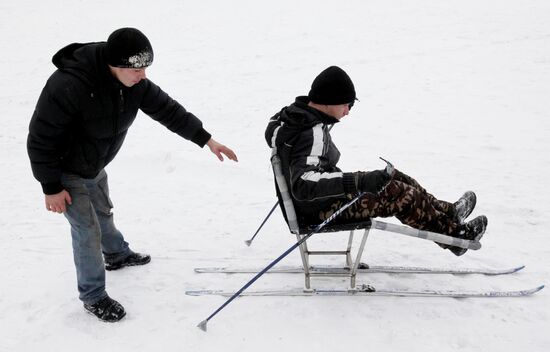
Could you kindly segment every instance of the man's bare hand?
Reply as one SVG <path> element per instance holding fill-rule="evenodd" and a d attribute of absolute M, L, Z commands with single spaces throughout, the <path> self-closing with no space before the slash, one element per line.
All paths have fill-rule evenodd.
<path fill-rule="evenodd" d="M 58 213 L 62 213 L 66 211 L 66 204 L 72 204 L 72 200 L 69 193 L 65 189 L 59 193 L 52 195 L 45 195 L 45 200 L 46 210 Z"/>
<path fill-rule="evenodd" d="M 212 152 L 213 153 L 217 156 L 220 161 L 224 161 L 222 154 L 224 155 L 231 160 L 238 162 L 238 160 L 236 154 L 229 148 L 219 143 L 212 138 L 206 143 Z"/>

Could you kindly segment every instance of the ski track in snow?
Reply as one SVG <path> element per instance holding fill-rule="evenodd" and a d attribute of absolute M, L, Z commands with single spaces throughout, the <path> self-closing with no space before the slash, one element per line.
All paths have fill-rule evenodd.
<path fill-rule="evenodd" d="M 531 297 L 520 299 L 454 299 L 374 297 L 253 297 L 236 299 L 209 323 L 208 334 L 194 327 L 226 300 L 221 297 L 193 297 L 183 294 L 188 289 L 238 289 L 253 275 L 194 274 L 194 266 L 264 266 L 294 243 L 278 209 L 250 248 L 244 245 L 275 202 L 269 152 L 262 137 L 268 118 L 299 94 L 306 94 L 315 75 L 333 63 L 344 68 L 353 78 L 360 101 L 331 133 L 342 154 L 340 167 L 350 171 L 383 167 L 377 156 L 385 157 L 442 199 L 454 200 L 469 188 L 479 195 L 475 214 L 487 214 L 490 223 L 481 250 L 457 258 L 429 242 L 374 230 L 368 241 L 364 261 L 384 265 L 481 267 L 527 265 L 520 273 L 500 277 L 397 274 L 361 275 L 358 282 L 403 289 L 522 289 L 550 283 L 548 236 L 550 126 L 547 99 L 550 74 L 550 4 L 544 0 L 508 1 L 349 1 L 336 4 L 328 1 L 273 2 L 231 1 L 165 1 L 162 6 L 143 1 L 87 2 L 22 0 L 0 4 L 0 25 L 3 47 L 0 98 L 0 151 L 2 195 L 0 225 L 2 242 L 0 304 L 0 351 L 87 351 L 106 350 L 270 351 L 306 349 L 328 351 L 356 348 L 389 351 L 546 351 L 550 345 L 550 299 L 548 288 Z M 128 316 L 119 324 L 106 324 L 85 313 L 77 297 L 69 228 L 62 216 L 46 213 L 39 184 L 32 177 L 25 148 L 28 123 L 42 87 L 53 70 L 51 55 L 68 43 L 104 40 L 114 29 L 132 25 L 146 32 L 155 50 L 155 64 L 147 71 L 150 78 L 197 116 L 216 139 L 236 150 L 240 163 L 219 163 L 213 155 L 182 139 L 140 113 L 118 157 L 108 168 L 116 222 L 134 249 L 152 254 L 151 264 L 107 273 L 107 292 L 125 306 Z M 267 275 L 254 284 L 253 289 L 302 287 L 301 275 Z M 342 235 L 314 235 L 311 245 L 333 248 L 346 245 Z M 342 287 L 347 282 L 337 278 L 313 278 L 317 287 Z M 292 253 L 281 265 L 299 264 L 298 253 Z"/>

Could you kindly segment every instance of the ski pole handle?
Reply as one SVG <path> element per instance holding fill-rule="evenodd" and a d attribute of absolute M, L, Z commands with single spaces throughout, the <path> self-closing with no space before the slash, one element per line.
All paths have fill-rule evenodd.
<path fill-rule="evenodd" d="M 386 162 L 387 166 L 386 166 L 385 170 L 388 174 L 392 178 L 395 171 L 395 169 L 392 163 L 381 157 L 379 157 L 382 161 Z"/>

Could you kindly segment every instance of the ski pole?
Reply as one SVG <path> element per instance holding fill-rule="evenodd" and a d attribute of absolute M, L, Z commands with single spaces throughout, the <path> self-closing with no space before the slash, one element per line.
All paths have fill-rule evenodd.
<path fill-rule="evenodd" d="M 250 246 L 252 242 L 263 226 L 272 214 L 276 208 L 279 203 L 279 201 L 277 201 L 272 208 L 269 213 L 263 221 L 259 227 L 256 231 L 254 235 L 250 239 L 245 241 L 246 246 Z"/>
<path fill-rule="evenodd" d="M 361 192 L 349 202 L 343 206 L 328 218 L 318 225 L 312 231 L 297 242 L 257 274 L 217 309 L 208 317 L 197 325 L 202 331 L 207 331 L 207 323 L 232 301 L 270 269 L 310 237 L 319 231 L 350 206 L 363 196 L 367 192 Z"/>

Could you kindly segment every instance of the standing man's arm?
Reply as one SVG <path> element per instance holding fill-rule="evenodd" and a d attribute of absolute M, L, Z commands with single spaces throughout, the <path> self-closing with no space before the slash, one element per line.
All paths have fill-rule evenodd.
<path fill-rule="evenodd" d="M 45 205 L 47 210 L 59 213 L 66 211 L 66 203 L 71 204 L 71 197 L 61 184 L 61 164 L 64 152 L 68 148 L 71 136 L 69 128 L 76 110 L 76 101 L 74 97 L 74 91 L 67 82 L 64 82 L 54 75 L 48 82 L 42 91 L 30 123 L 27 144 L 27 149 L 34 177 L 40 182 L 45 196 Z"/>

